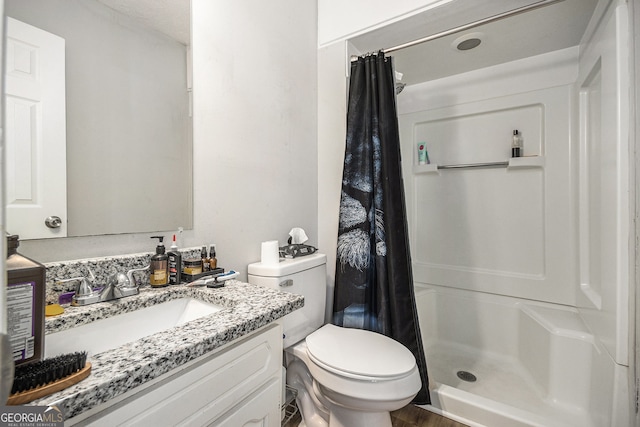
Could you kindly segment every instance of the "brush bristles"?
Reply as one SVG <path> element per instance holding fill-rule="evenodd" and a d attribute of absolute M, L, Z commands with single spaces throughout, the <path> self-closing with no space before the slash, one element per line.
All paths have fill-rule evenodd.
<path fill-rule="evenodd" d="M 17 366 L 15 369 L 14 381 L 11 393 L 14 394 L 48 384 L 68 376 L 76 372 L 85 367 L 87 356 L 87 352 L 77 352 L 63 355 L 30 364 Z"/>

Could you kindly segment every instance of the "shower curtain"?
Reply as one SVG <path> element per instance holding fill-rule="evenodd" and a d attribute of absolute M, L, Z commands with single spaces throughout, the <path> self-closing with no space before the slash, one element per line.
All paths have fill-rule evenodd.
<path fill-rule="evenodd" d="M 414 400 L 418 404 L 430 404 L 426 364 L 419 327 L 413 287 L 402 174 L 392 58 L 380 53 L 361 57 L 351 63 L 346 145 L 340 207 L 333 323 L 340 326 L 364 329 L 382 333 L 405 345 L 415 356 L 422 380 L 422 388 Z"/>

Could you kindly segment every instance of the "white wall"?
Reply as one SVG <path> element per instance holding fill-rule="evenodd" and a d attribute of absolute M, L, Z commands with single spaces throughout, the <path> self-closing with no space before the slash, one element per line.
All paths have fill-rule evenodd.
<path fill-rule="evenodd" d="M 317 211 L 318 190 L 317 157 L 317 96 L 316 5 L 314 1 L 279 0 L 267 2 L 249 2 L 194 0 L 192 4 L 193 34 L 194 136 L 194 244 L 217 242 L 219 265 L 246 273 L 246 264 L 260 259 L 260 241 L 277 239 L 284 244 L 291 227 L 304 227 L 313 245 L 318 243 Z"/>
<path fill-rule="evenodd" d="M 347 74 L 344 63 L 347 54 L 346 43 L 336 43 L 318 50 L 318 85 L 319 89 L 318 112 L 318 197 L 319 204 L 318 221 L 319 249 L 327 255 L 327 295 L 325 318 L 328 322 L 331 317 L 332 310 L 338 228 L 338 221 L 340 197 L 345 145 L 347 100 L 345 94 L 347 90 Z"/>
<path fill-rule="evenodd" d="M 284 243 L 291 227 L 304 227 L 313 245 L 318 244 L 317 209 L 317 18 L 316 3 L 312 1 L 279 0 L 275 2 L 211 2 L 204 0 L 193 0 L 194 166 L 194 229 L 184 232 L 182 246 L 187 247 L 216 243 L 219 266 L 240 271 L 246 279 L 246 265 L 260 258 L 260 241 L 277 239 Z M 42 262 L 83 258 L 116 254 L 154 251 L 155 244 L 148 233 L 78 238 L 52 239 L 48 242 L 21 242 L 21 252 Z"/>

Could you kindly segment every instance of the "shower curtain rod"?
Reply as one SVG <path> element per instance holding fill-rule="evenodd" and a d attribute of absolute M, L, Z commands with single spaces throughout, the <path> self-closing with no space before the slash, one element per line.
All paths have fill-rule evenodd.
<path fill-rule="evenodd" d="M 444 31 L 412 41 L 408 42 L 392 47 L 380 50 L 385 54 L 420 44 L 437 39 L 453 34 L 507 18 L 513 16 L 547 6 L 556 3 L 564 1 L 565 0 L 544 0 L 495 15 L 485 18 Z M 357 54 L 350 57 L 352 61 L 358 58 Z"/>

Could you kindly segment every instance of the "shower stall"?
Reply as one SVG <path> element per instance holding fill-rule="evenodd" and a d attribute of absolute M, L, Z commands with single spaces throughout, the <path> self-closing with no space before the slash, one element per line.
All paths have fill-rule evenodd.
<path fill-rule="evenodd" d="M 633 4 L 620 0 L 567 0 L 551 2 L 546 6 L 494 22 L 466 26 L 471 15 L 483 18 L 478 10 L 465 11 L 463 3 L 454 1 L 349 39 L 347 55 L 382 49 L 381 42 L 406 38 L 410 28 L 435 29 L 444 23 L 459 22 L 423 45 L 404 47 L 391 54 L 404 85 L 397 99 L 413 271 L 420 326 L 426 355 L 432 404 L 424 407 L 474 426 L 558 426 L 623 427 L 632 425 L 634 414 L 634 322 L 635 196 L 632 50 Z M 417 144 L 427 146 L 429 164 L 418 164 Z M 512 157 L 513 134 L 517 129 L 522 145 L 520 156 Z M 432 24 L 419 26 L 420 18 Z"/>
<path fill-rule="evenodd" d="M 414 269 L 423 338 L 431 382 L 432 408 L 472 424 L 492 426 L 627 426 L 630 422 L 629 373 L 629 290 L 632 253 L 631 153 L 629 142 L 628 12 L 624 2 L 612 2 L 594 13 L 580 44 L 406 87 L 398 102 Z M 418 142 L 426 144 L 432 164 L 418 166 L 415 153 Z M 517 130 L 522 140 L 522 157 L 512 157 L 512 134 Z"/>

